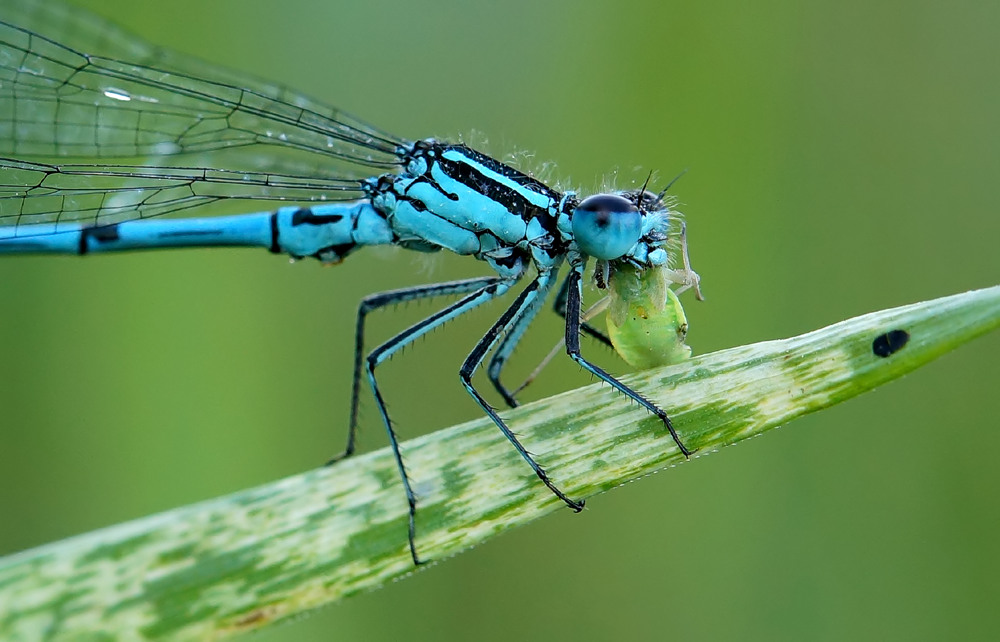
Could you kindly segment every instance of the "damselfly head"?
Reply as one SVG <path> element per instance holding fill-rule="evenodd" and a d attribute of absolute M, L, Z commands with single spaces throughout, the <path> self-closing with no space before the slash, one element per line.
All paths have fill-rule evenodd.
<path fill-rule="evenodd" d="M 630 251 L 641 238 L 643 229 L 643 217 L 636 203 L 622 195 L 612 194 L 599 194 L 583 199 L 574 211 L 571 219 L 573 234 L 578 247 L 583 253 L 600 260 L 617 259 Z"/>
<path fill-rule="evenodd" d="M 669 211 L 664 204 L 662 195 L 644 190 L 590 196 L 579 203 L 572 215 L 571 222 L 574 240 L 580 252 L 601 261 L 623 261 L 640 268 L 666 264 L 667 254 L 663 247 L 668 237 Z"/>

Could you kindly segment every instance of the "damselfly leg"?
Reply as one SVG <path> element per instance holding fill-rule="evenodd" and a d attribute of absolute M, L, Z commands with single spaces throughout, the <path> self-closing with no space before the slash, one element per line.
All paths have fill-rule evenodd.
<path fill-rule="evenodd" d="M 364 297 L 359 305 L 356 322 L 350 417 L 348 439 L 344 452 L 331 458 L 326 466 L 350 456 L 355 452 L 359 413 L 361 376 L 365 354 L 364 349 L 365 326 L 368 314 L 378 309 L 416 300 L 444 296 L 465 294 L 485 288 L 500 281 L 500 277 L 480 277 L 462 280 L 387 291 Z"/>
<path fill-rule="evenodd" d="M 663 422 L 680 451 L 688 458 L 692 452 L 683 444 L 676 432 L 668 415 L 664 411 L 641 395 L 616 379 L 601 368 L 591 363 L 582 356 L 580 349 L 580 336 L 583 265 L 573 266 L 568 279 L 569 285 L 568 289 L 566 315 L 566 348 L 569 355 L 585 369 L 612 386 L 620 392 L 644 407 L 659 418 Z"/>

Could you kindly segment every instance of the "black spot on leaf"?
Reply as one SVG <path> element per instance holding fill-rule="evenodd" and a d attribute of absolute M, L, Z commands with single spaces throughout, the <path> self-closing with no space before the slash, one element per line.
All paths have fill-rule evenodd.
<path fill-rule="evenodd" d="M 900 329 L 896 329 L 880 335 L 874 339 L 872 346 L 872 350 L 875 355 L 882 358 L 888 357 L 902 349 L 907 343 L 910 337 L 907 331 Z"/>

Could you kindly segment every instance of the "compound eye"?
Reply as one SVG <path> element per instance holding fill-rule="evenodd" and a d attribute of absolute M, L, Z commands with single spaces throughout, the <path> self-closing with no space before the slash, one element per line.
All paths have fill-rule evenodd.
<path fill-rule="evenodd" d="M 642 216 L 633 202 L 621 196 L 605 194 L 585 198 L 573 213 L 571 224 L 575 240 L 580 250 L 591 257 L 603 260 L 610 260 L 618 258 L 629 252 L 640 239 L 642 232 Z"/>

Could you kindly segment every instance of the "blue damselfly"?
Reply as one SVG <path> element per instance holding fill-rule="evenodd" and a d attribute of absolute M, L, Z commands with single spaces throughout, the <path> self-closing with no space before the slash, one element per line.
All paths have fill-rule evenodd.
<path fill-rule="evenodd" d="M 587 261 L 594 258 L 600 284 L 620 265 L 640 270 L 665 267 L 672 214 L 664 194 L 642 188 L 587 196 L 554 189 L 535 178 L 463 144 L 400 138 L 296 93 L 157 49 L 100 19 L 55 3 L 11 0 L 0 13 L 0 254 L 49 253 L 82 255 L 126 250 L 203 246 L 258 246 L 279 254 L 336 264 L 364 245 L 395 245 L 423 252 L 447 250 L 487 262 L 496 275 L 383 292 L 364 298 L 358 311 L 348 442 L 343 457 L 354 453 L 362 377 L 367 378 L 387 431 L 409 504 L 409 546 L 414 563 L 421 563 L 415 544 L 416 501 L 375 374 L 377 367 L 411 342 L 460 315 L 502 295 L 527 276 L 528 284 L 472 350 L 460 369 L 461 383 L 543 482 L 561 500 L 578 512 L 584 504 L 563 494 L 472 383 L 472 375 L 490 354 L 487 377 L 508 406 L 518 402 L 499 377 L 509 356 L 557 282 L 560 266 L 569 269 L 555 299 L 556 311 L 566 318 L 566 350 L 580 365 L 659 417 L 683 454 L 689 455 L 665 412 L 580 355 L 581 330 L 608 344 L 608 337 L 580 320 L 582 289 Z M 460 299 L 364 354 L 365 320 L 371 311 L 402 302 L 451 295 Z M 201 211 L 217 203 L 254 201 L 278 203 L 249 209 L 258 213 L 160 220 L 161 215 Z M 693 271 L 671 271 L 679 284 L 691 284 Z"/>

